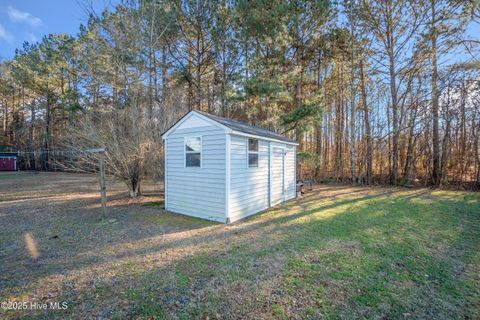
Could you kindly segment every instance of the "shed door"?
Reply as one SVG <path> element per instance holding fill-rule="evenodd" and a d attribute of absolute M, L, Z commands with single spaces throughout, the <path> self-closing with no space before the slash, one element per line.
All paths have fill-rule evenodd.
<path fill-rule="evenodd" d="M 275 205 L 283 201 L 284 201 L 285 191 L 285 152 L 283 148 L 274 147 L 272 151 L 271 170 L 271 186 L 270 191 L 271 201 L 271 206 Z"/>

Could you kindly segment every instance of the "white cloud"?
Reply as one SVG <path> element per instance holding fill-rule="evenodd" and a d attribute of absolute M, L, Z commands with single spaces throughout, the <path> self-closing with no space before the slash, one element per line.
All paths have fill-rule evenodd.
<path fill-rule="evenodd" d="M 23 22 L 28 24 L 32 27 L 37 27 L 42 25 L 43 23 L 41 19 L 30 14 L 31 13 L 20 11 L 10 6 L 9 5 L 7 11 L 8 15 L 13 22 Z"/>
<path fill-rule="evenodd" d="M 8 42 L 8 43 L 12 43 L 14 39 L 13 35 L 10 33 L 0 24 L 0 39 L 2 39 Z"/>

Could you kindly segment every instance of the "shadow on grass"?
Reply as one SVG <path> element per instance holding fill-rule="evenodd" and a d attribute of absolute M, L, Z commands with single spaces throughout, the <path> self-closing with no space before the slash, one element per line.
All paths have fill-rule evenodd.
<path fill-rule="evenodd" d="M 206 241 L 207 245 L 217 248 L 175 263 L 176 274 L 188 275 L 189 281 L 182 285 L 157 281 L 159 287 L 147 293 L 162 300 L 163 312 L 176 315 L 213 316 L 218 312 L 224 318 L 256 318 L 249 310 L 264 311 L 266 305 L 276 304 L 275 313 L 282 309 L 286 317 L 399 318 L 412 316 L 420 318 L 436 318 L 477 317 L 477 313 L 472 313 L 475 296 L 471 296 L 473 274 L 465 275 L 464 271 L 478 248 L 479 214 L 460 201 L 435 199 L 438 204 L 411 202 L 429 194 L 428 190 L 392 199 L 392 192 L 346 200 L 283 217 L 272 218 L 237 230 L 235 236 L 224 239 L 230 243 L 224 247 L 216 241 Z M 168 266 L 147 273 L 135 279 L 144 285 L 172 268 Z M 347 205 L 334 216 L 322 217 L 323 212 Z M 272 267 L 272 257 L 284 260 L 279 268 Z M 206 301 L 197 299 L 193 291 L 208 297 Z M 272 283 L 279 287 L 265 295 L 266 288 L 271 289 Z M 215 287 L 215 283 L 221 283 L 224 291 Z M 222 297 L 219 304 L 214 297 Z"/>
<path fill-rule="evenodd" d="M 400 189 L 390 188 L 372 195 L 362 195 L 361 191 L 351 199 L 349 191 L 332 201 L 320 195 L 294 201 L 242 222 L 229 226 L 196 223 L 188 218 L 181 223 L 172 214 L 160 214 L 173 219 L 160 221 L 160 224 L 183 224 L 171 227 L 171 237 L 165 242 L 154 233 L 160 230 L 151 225 L 132 226 L 151 229 L 152 240 L 138 247 L 128 248 L 120 253 L 109 254 L 112 243 L 96 239 L 97 251 L 103 253 L 102 261 L 121 259 L 134 263 L 146 256 L 193 247 L 193 254 L 183 255 L 160 266 L 147 266 L 100 283 L 94 287 L 64 294 L 62 298 L 73 302 L 83 311 L 87 302 L 77 300 L 85 294 L 82 290 L 101 292 L 100 299 L 111 302 L 114 307 L 107 316 L 131 317 L 166 316 L 215 317 L 218 313 L 223 318 L 254 318 L 262 315 L 314 317 L 377 318 L 398 318 L 410 316 L 439 318 L 479 316 L 467 313 L 473 298 L 469 295 L 468 277 L 463 272 L 478 248 L 479 217 L 478 202 L 476 206 L 467 205 L 465 199 L 447 199 L 432 195 L 427 189 L 410 192 Z M 83 269 L 98 266 L 101 262 L 77 251 L 62 272 L 73 274 Z M 119 229 L 118 246 L 145 239 L 145 233 L 138 233 L 138 237 L 128 228 L 128 239 Z M 57 271 L 50 263 L 43 271 L 27 280 L 36 282 Z M 115 217 L 125 223 L 134 223 L 135 217 L 130 213 L 121 213 Z M 129 309 L 116 305 L 118 292 L 123 292 L 122 298 L 131 301 Z M 0 283 L 2 290 L 11 286 L 15 281 Z M 151 299 L 152 303 L 146 305 L 139 303 Z M 123 214 L 133 219 L 121 220 Z M 102 226 L 98 231 L 104 231 L 110 226 Z M 38 317 L 53 314 L 48 311 Z"/>

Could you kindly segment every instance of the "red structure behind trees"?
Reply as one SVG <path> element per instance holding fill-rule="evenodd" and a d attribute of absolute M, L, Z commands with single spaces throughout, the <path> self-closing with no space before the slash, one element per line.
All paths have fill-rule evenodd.
<path fill-rule="evenodd" d="M 0 171 L 16 171 L 17 169 L 17 155 L 14 153 L 0 153 Z"/>

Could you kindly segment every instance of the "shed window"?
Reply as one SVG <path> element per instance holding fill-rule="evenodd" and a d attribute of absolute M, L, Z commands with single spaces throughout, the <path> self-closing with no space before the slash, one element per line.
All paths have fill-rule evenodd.
<path fill-rule="evenodd" d="M 259 159 L 258 144 L 258 140 L 256 139 L 248 139 L 248 167 L 258 167 L 259 165 Z"/>
<path fill-rule="evenodd" d="M 201 157 L 202 141 L 201 137 L 189 137 L 185 138 L 185 166 L 188 167 L 201 167 Z"/>

